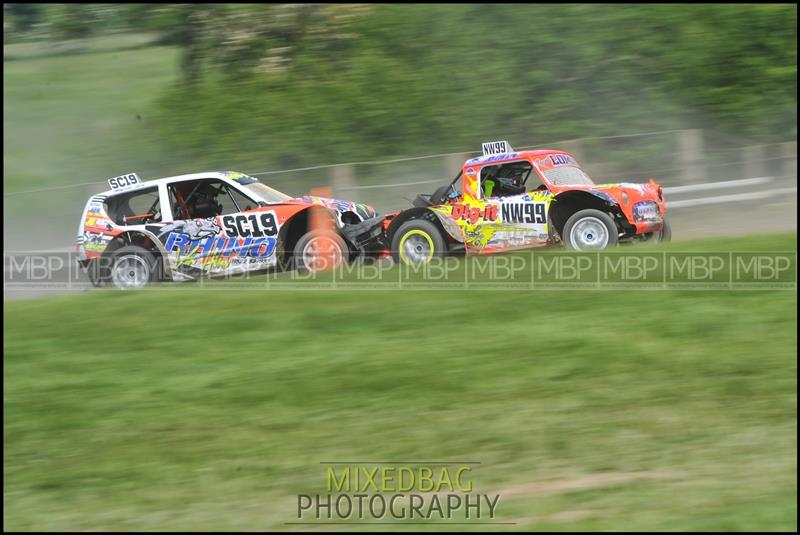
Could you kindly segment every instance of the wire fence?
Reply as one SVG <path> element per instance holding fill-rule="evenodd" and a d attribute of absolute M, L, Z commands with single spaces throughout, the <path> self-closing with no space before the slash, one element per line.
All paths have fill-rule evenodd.
<path fill-rule="evenodd" d="M 349 166 L 353 167 L 361 165 L 381 165 L 419 160 L 424 159 L 458 155 L 477 154 L 478 153 L 449 153 L 402 159 L 362 162 L 356 162 L 341 164 L 329 164 L 311 167 L 259 172 L 246 174 L 256 177 L 279 174 L 300 172 Z M 71 189 L 107 184 L 107 180 L 96 181 L 4 193 L 4 197 L 9 197 Z M 443 182 L 441 178 L 437 179 L 406 182 L 398 182 L 353 186 L 339 188 L 343 191 L 371 189 L 392 188 Z M 679 165 L 666 168 L 655 168 L 636 170 L 626 170 L 624 174 L 633 176 L 655 175 L 667 173 L 676 173 L 685 169 Z M 743 162 L 737 161 L 732 162 L 704 165 L 705 170 L 711 170 L 732 167 L 741 166 Z M 772 157 L 749 160 L 750 163 L 763 163 L 787 160 L 787 157 Z M 598 168 L 617 164 L 614 162 L 599 162 L 591 165 Z"/>
<path fill-rule="evenodd" d="M 546 148 L 563 149 L 575 155 L 596 183 L 643 182 L 652 176 L 666 188 L 673 188 L 670 200 L 694 206 L 689 200 L 700 200 L 713 194 L 722 197 L 730 193 L 743 197 L 770 188 L 789 196 L 796 185 L 796 142 L 733 147 L 716 146 L 698 131 L 671 130 L 573 139 L 515 147 L 519 150 Z M 250 173 L 292 196 L 307 194 L 314 188 L 329 187 L 334 197 L 370 204 L 380 213 L 403 209 L 417 193 L 431 193 L 436 184 L 443 185 L 454 178 L 466 160 L 481 153 L 475 150 L 308 166 L 288 169 L 261 169 Z M 89 196 L 107 190 L 107 181 L 103 179 L 20 191 L 4 192 L 4 246 L 22 250 L 60 245 L 73 242 L 80 211 Z M 680 187 L 728 181 L 740 181 L 731 191 L 719 190 L 706 194 L 699 192 L 704 188 L 684 189 Z M 771 177 L 768 183 L 746 182 L 757 177 Z"/>
<path fill-rule="evenodd" d="M 247 173 L 248 175 L 256 177 L 328 169 L 350 166 L 381 165 L 455 156 L 460 155 L 479 155 L 481 151 L 462 151 L 458 152 L 444 153 L 392 159 L 359 161 L 333 164 L 327 164 L 305 167 L 288 169 L 263 171 Z M 11 196 L 38 193 L 48 191 L 75 188 L 94 185 L 107 184 L 107 179 L 89 182 L 14 192 L 4 193 L 4 196 Z M 549 144 L 535 145 L 520 147 L 516 150 L 528 150 L 550 146 L 557 146 L 558 144 L 570 142 L 570 140 Z"/>
<path fill-rule="evenodd" d="M 462 151 L 388 159 L 370 160 L 318 165 L 287 169 L 256 171 L 247 174 L 255 177 L 272 176 L 349 167 L 378 166 L 461 156 L 466 159 L 470 156 L 481 155 L 481 151 L 466 150 Z M 563 145 L 572 146 L 586 145 L 591 142 L 673 135 L 680 134 L 686 130 L 666 130 L 668 131 L 645 132 L 607 136 L 592 136 L 517 147 L 517 150 L 529 150 L 543 148 L 557 148 Z M 107 184 L 106 179 L 94 181 L 20 191 L 4 192 L 4 197 L 9 197 Z M 348 190 L 386 188 L 433 183 L 439 179 L 407 182 L 398 182 L 354 186 L 343 188 Z M 684 166 L 673 166 L 664 168 L 649 168 L 646 172 L 625 170 L 628 174 L 637 175 L 647 173 L 669 173 L 682 171 Z M 674 150 L 660 153 L 660 159 L 679 159 L 686 156 L 684 151 Z M 608 166 L 621 164 L 618 162 L 597 162 L 583 161 L 583 165 L 589 169 L 593 167 L 603 169 Z M 741 148 L 732 148 L 710 149 L 704 151 L 706 156 L 710 153 L 741 151 Z M 739 161 L 727 162 L 729 163 L 706 165 L 707 168 L 740 165 Z M 783 157 L 754 159 L 754 161 L 760 162 L 786 159 Z"/>

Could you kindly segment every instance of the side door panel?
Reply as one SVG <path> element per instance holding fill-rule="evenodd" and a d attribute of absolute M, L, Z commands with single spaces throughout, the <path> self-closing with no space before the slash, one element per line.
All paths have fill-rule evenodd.
<path fill-rule="evenodd" d="M 211 276 L 265 269 L 275 265 L 277 261 L 276 247 L 282 219 L 276 216 L 275 210 L 280 206 L 251 209 L 204 218 L 175 219 L 167 223 L 148 226 L 148 230 L 154 233 L 164 247 L 174 280 L 189 280 L 204 276 Z M 183 214 L 172 214 L 174 210 L 168 190 L 165 185 L 162 194 L 162 210 L 169 217 Z"/>
<path fill-rule="evenodd" d="M 221 235 L 226 240 L 226 246 L 219 255 L 218 265 L 228 272 L 238 272 L 258 270 L 274 266 L 277 262 L 277 244 L 280 227 L 279 219 L 274 210 L 252 210 L 218 217 L 222 230 Z"/>
<path fill-rule="evenodd" d="M 431 208 L 437 212 L 448 215 L 459 227 L 463 233 L 466 250 L 473 253 L 489 253 L 546 245 L 549 239 L 549 227 L 547 216 L 553 196 L 548 190 L 528 192 L 520 195 L 479 199 L 463 198 L 461 202 Z"/>
<path fill-rule="evenodd" d="M 212 218 L 180 220 L 162 227 L 156 237 L 164 244 L 173 273 L 180 278 L 196 278 L 202 275 L 218 275 L 264 269 L 274 266 L 277 262 L 276 246 L 280 226 L 274 210 L 257 210 L 217 216 Z"/>
<path fill-rule="evenodd" d="M 519 195 L 496 198 L 500 206 L 498 219 L 494 222 L 486 224 L 491 235 L 486 244 L 494 250 L 508 250 L 538 246 L 546 244 L 549 238 L 549 228 L 547 218 L 549 207 L 553 197 L 550 191 L 532 191 Z"/>

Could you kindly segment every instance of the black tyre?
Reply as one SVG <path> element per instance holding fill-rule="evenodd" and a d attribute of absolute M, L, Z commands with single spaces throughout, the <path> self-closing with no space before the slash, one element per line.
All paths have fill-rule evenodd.
<path fill-rule="evenodd" d="M 593 250 L 602 250 L 617 244 L 619 235 L 616 225 L 609 214 L 595 209 L 585 209 L 577 212 L 570 217 L 565 224 L 562 239 L 569 248 L 582 251 Z"/>
<path fill-rule="evenodd" d="M 391 246 L 392 255 L 395 261 L 410 265 L 416 265 L 428 262 L 435 256 L 443 256 L 446 251 L 446 242 L 441 230 L 432 222 L 422 219 L 413 219 L 402 224 L 393 235 Z"/>
<path fill-rule="evenodd" d="M 671 241 L 672 234 L 671 229 L 669 223 L 665 218 L 662 229 L 659 233 L 658 236 L 659 241 L 663 242 L 667 242 Z"/>
<path fill-rule="evenodd" d="M 162 270 L 157 257 L 151 252 L 139 246 L 129 245 L 120 248 L 112 252 L 108 279 L 113 286 L 119 289 L 135 289 L 142 288 L 148 284 L 160 280 Z"/>
<path fill-rule="evenodd" d="M 346 262 L 349 256 L 349 250 L 343 238 L 335 232 L 325 231 L 309 231 L 301 237 L 295 245 L 289 266 L 301 271 L 311 272 L 327 270 Z"/>

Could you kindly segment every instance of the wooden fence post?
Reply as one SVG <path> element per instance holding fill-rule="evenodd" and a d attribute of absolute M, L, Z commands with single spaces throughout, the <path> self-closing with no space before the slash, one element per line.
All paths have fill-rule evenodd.
<path fill-rule="evenodd" d="M 686 184 L 706 182 L 707 177 L 706 166 L 705 166 L 703 134 L 702 130 L 696 129 L 682 130 L 677 132 L 678 139 L 677 142 L 682 171 L 682 181 Z"/>

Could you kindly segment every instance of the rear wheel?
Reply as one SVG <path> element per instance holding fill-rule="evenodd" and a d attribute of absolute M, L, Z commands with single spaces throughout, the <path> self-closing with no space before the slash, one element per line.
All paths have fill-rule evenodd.
<path fill-rule="evenodd" d="M 613 220 L 607 213 L 594 209 L 586 209 L 577 212 L 568 219 L 564 227 L 563 239 L 569 248 L 581 251 L 606 249 L 617 244 L 619 235 L 616 225 Z"/>
<path fill-rule="evenodd" d="M 446 242 L 439 228 L 431 222 L 423 219 L 413 219 L 401 225 L 392 238 L 391 251 L 395 261 L 410 265 L 416 265 L 428 262 L 435 256 L 443 256 L 446 250 Z"/>
<path fill-rule="evenodd" d="M 119 248 L 112 253 L 112 257 L 109 280 L 117 289 L 136 289 L 141 288 L 160 279 L 160 271 L 157 258 L 153 253 L 139 246 L 131 245 Z"/>
<path fill-rule="evenodd" d="M 294 248 L 292 264 L 296 269 L 303 271 L 322 271 L 333 268 L 346 262 L 348 257 L 348 248 L 343 239 L 337 233 L 326 231 L 309 231 L 299 239 Z"/>

